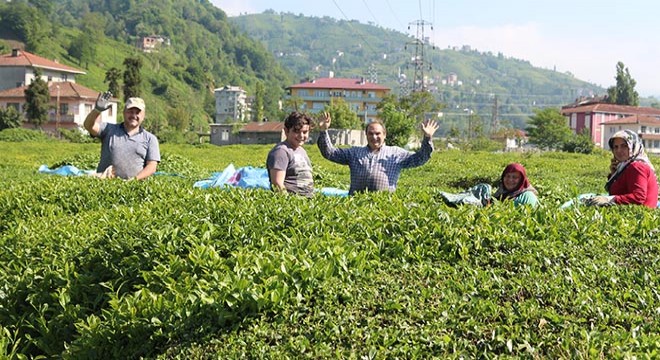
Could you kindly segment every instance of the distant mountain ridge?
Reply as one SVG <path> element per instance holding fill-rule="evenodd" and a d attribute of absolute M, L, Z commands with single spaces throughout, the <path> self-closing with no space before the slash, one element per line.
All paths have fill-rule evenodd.
<path fill-rule="evenodd" d="M 403 33 L 354 21 L 338 20 L 328 17 L 310 17 L 288 13 L 278 13 L 270 10 L 260 13 L 227 18 L 254 39 L 260 41 L 284 67 L 295 73 L 300 79 L 326 76 L 330 70 L 337 77 L 365 77 L 392 88 L 395 94 L 405 90 L 401 85 L 407 82 L 410 89 L 414 67 L 410 60 L 415 57 L 415 39 Z M 494 117 L 494 113 L 503 122 L 519 128 L 524 127 L 526 118 L 533 113 L 533 108 L 558 107 L 573 102 L 577 97 L 602 94 L 606 91 L 601 87 L 575 78 L 572 74 L 534 67 L 527 61 L 506 57 L 502 54 L 482 53 L 467 46 L 451 49 L 435 49 L 427 44 L 424 49 L 425 66 L 423 70 L 428 82 L 427 87 L 441 101 L 447 105 L 446 115 L 459 118 L 467 113 L 477 114 L 485 119 Z"/>

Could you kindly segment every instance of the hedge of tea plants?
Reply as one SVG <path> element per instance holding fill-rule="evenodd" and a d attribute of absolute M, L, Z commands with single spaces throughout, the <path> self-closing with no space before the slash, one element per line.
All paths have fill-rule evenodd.
<path fill-rule="evenodd" d="M 515 357 L 538 358 L 658 358 L 660 318 L 658 275 L 660 224 L 657 211 L 639 207 L 575 208 L 559 211 L 559 205 L 582 192 L 601 192 L 608 163 L 607 155 L 469 153 L 457 151 L 436 152 L 427 166 L 404 171 L 396 194 L 361 194 L 350 198 L 281 196 L 262 190 L 193 189 L 192 184 L 229 164 L 261 166 L 270 147 L 163 146 L 162 171 L 179 176 L 156 176 L 142 183 L 37 174 L 38 165 L 71 163 L 82 168 L 93 167 L 99 144 L 0 143 L 0 327 L 0 356 L 11 358 L 119 359 L 316 358 L 474 358 Z M 514 160 L 523 163 L 543 205 L 536 210 L 499 203 L 487 208 L 449 208 L 439 199 L 438 191 L 456 191 L 483 181 L 495 183 L 504 165 Z M 323 160 L 314 146 L 308 147 L 319 186 L 348 187 L 348 169 Z"/>

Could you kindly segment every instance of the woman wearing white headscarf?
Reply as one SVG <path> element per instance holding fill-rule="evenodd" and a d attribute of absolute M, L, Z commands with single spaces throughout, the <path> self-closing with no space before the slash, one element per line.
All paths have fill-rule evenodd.
<path fill-rule="evenodd" d="M 626 129 L 616 132 L 609 140 L 609 146 L 613 154 L 611 172 L 605 187 L 610 196 L 597 196 L 587 200 L 587 204 L 594 205 L 634 204 L 643 205 L 652 208 L 656 208 L 658 203 L 658 184 L 654 168 L 644 150 L 643 142 L 635 132 Z"/>

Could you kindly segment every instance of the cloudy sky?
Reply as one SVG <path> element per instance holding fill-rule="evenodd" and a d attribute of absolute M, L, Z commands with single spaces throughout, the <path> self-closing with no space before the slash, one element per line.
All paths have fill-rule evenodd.
<path fill-rule="evenodd" d="M 528 60 L 535 66 L 573 73 L 578 78 L 606 87 L 615 84 L 616 62 L 622 61 L 637 82 L 637 89 L 641 96 L 660 96 L 660 1 L 644 0 L 615 1 L 611 0 L 556 0 L 550 1 L 524 0 L 455 0 L 449 1 L 427 0 L 211 0 L 211 2 L 231 16 L 247 13 L 260 13 L 267 9 L 319 17 L 326 16 L 344 20 L 357 20 L 414 35 L 414 26 L 408 31 L 408 24 L 421 20 L 433 24 L 433 31 L 428 26 L 425 31 L 437 47 L 470 45 L 474 49 L 496 53 L 501 52 L 506 56 Z"/>

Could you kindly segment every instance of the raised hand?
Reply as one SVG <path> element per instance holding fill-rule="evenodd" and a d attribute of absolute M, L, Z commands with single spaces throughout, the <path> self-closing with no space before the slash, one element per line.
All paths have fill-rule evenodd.
<path fill-rule="evenodd" d="M 106 92 L 100 93 L 97 99 L 95 104 L 95 108 L 98 112 L 102 112 L 106 110 L 111 106 L 110 99 L 112 97 L 112 93 L 108 91 Z"/>
<path fill-rule="evenodd" d="M 422 129 L 426 137 L 432 138 L 438 128 L 438 125 L 436 121 L 431 120 L 427 120 L 422 123 Z"/>
<path fill-rule="evenodd" d="M 331 122 L 331 117 L 329 113 L 327 112 L 323 112 L 318 118 L 318 125 L 320 130 L 323 131 L 327 130 L 330 126 Z"/>

